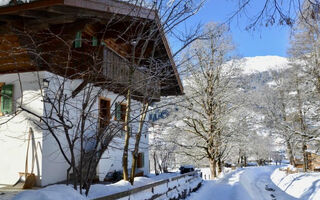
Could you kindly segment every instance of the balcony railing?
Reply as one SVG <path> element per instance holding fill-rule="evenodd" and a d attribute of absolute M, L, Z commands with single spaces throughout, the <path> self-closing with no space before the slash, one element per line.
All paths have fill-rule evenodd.
<path fill-rule="evenodd" d="M 106 47 L 105 47 L 103 55 L 104 61 L 103 67 L 103 71 L 104 75 L 107 79 L 112 81 L 112 84 L 122 86 L 120 87 L 128 88 L 129 84 L 129 64 L 127 60 Z M 160 82 L 158 78 L 143 72 L 139 69 L 135 69 L 133 73 L 133 77 L 131 86 L 133 91 L 135 95 L 138 95 L 142 97 L 146 96 L 151 97 L 154 99 L 160 99 Z"/>

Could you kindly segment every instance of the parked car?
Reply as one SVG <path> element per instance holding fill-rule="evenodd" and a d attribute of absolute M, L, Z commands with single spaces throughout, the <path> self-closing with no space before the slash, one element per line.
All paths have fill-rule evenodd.
<path fill-rule="evenodd" d="M 230 163 L 226 162 L 224 165 L 224 167 L 231 168 L 232 167 L 232 163 Z"/>
<path fill-rule="evenodd" d="M 182 165 L 182 167 L 181 165 L 179 169 L 181 174 L 187 173 L 190 172 L 195 171 L 194 167 L 191 165 Z"/>
<path fill-rule="evenodd" d="M 114 170 L 116 171 L 110 172 L 108 173 L 105 178 L 104 181 L 115 182 L 119 181 L 123 179 L 123 175 L 122 171 L 118 171 Z"/>

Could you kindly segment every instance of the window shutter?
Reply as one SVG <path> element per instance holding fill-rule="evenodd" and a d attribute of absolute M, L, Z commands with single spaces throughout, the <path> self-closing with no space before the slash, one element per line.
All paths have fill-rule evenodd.
<path fill-rule="evenodd" d="M 79 30 L 76 34 L 75 44 L 75 48 L 81 48 L 82 46 L 82 32 L 80 31 Z"/>
<path fill-rule="evenodd" d="M 115 103 L 115 116 L 116 120 L 121 120 L 121 105 L 119 103 Z"/>
<path fill-rule="evenodd" d="M 144 153 L 140 153 L 142 152 L 138 153 L 137 164 L 137 168 L 144 168 Z"/>
<path fill-rule="evenodd" d="M 7 114 L 12 113 L 13 109 L 13 85 L 11 84 L 7 85 L 2 86 L 1 95 L 1 109 L 2 113 Z"/>
<path fill-rule="evenodd" d="M 144 168 L 144 153 L 141 153 L 141 160 L 142 158 L 141 163 L 141 168 Z"/>
<path fill-rule="evenodd" d="M 92 46 L 97 46 L 98 45 L 98 41 L 97 37 L 93 36 L 92 39 Z"/>

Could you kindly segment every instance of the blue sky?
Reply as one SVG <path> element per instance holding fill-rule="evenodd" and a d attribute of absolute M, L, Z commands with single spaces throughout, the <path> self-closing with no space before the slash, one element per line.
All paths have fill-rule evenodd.
<path fill-rule="evenodd" d="M 230 25 L 230 27 L 233 39 L 237 47 L 237 53 L 241 56 L 247 57 L 258 56 L 271 55 L 286 56 L 286 52 L 289 44 L 289 40 L 290 28 L 285 26 L 260 27 L 255 31 L 246 31 L 245 26 L 249 24 L 247 17 L 240 17 L 239 19 L 235 18 Z M 191 19 L 187 26 L 191 26 L 196 23 L 200 22 L 203 24 L 213 21 L 218 22 L 225 22 L 230 15 L 236 8 L 236 4 L 237 0 L 208 0 L 204 6 L 196 16 Z M 248 7 L 247 12 L 251 15 L 257 12 L 264 2 L 263 0 L 255 0 L 252 5 Z"/>

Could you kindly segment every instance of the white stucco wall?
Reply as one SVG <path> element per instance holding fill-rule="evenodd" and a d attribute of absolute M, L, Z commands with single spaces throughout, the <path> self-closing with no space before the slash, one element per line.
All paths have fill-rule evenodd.
<path fill-rule="evenodd" d="M 112 172 L 122 170 L 122 160 L 124 141 L 124 134 L 123 132 L 122 137 L 118 137 L 113 140 L 108 149 L 103 155 L 101 159 L 97 168 L 97 172 L 100 180 L 102 181 L 108 172 Z M 149 159 L 148 140 L 149 142 L 148 135 L 148 131 L 147 133 L 148 128 L 146 127 L 148 123 L 145 123 L 143 133 L 141 138 L 139 148 L 139 152 L 144 152 L 144 168 L 138 169 L 143 171 L 145 175 L 149 174 Z M 138 122 L 140 113 L 141 103 L 137 101 L 133 100 L 131 110 L 132 108 L 132 114 L 131 119 L 133 120 L 132 129 L 133 133 L 137 132 L 138 128 Z M 134 149 L 135 139 L 134 133 L 130 138 L 129 147 L 128 167 L 131 168 L 132 160 L 132 154 L 131 154 Z M 111 99 L 111 102 L 119 101 L 121 102 L 125 102 L 124 97 L 118 95 L 111 92 L 108 92 L 105 94 L 107 98 Z M 112 103 L 112 107 L 111 110 L 114 111 L 114 107 L 115 103 Z"/>
<path fill-rule="evenodd" d="M 43 148 L 42 139 L 42 132 L 28 119 L 33 118 L 32 115 L 22 112 L 18 112 L 16 116 L 12 115 L 0 116 L 0 184 L 13 184 L 19 180 L 18 172 L 25 172 L 25 167 L 28 137 L 29 127 L 33 129 L 35 137 L 35 143 L 37 147 L 37 162 L 35 163 L 34 172 L 39 178 L 42 175 L 41 170 L 42 157 L 40 148 Z M 14 111 L 18 111 L 17 108 L 22 101 L 22 106 L 41 116 L 43 111 L 43 102 L 41 102 L 41 94 L 38 77 L 42 78 L 43 73 L 20 73 L 22 89 L 20 86 L 18 74 L 12 74 L 0 75 L 0 82 L 4 82 L 6 84 L 14 84 L 13 93 L 14 103 L 13 107 Z M 30 142 L 29 155 L 28 172 L 31 173 L 32 163 L 32 146 Z M 22 95 L 24 99 L 21 99 Z M 23 96 L 21 93 L 22 90 Z"/>
<path fill-rule="evenodd" d="M 13 184 L 19 179 L 18 172 L 24 172 L 26 155 L 28 130 L 32 127 L 35 134 L 35 141 L 38 147 L 38 164 L 39 168 L 35 167 L 34 172 L 42 181 L 38 183 L 43 186 L 66 180 L 68 166 L 59 149 L 55 140 L 49 132 L 45 130 L 41 130 L 33 124 L 33 120 L 37 120 L 29 114 L 22 112 L 7 122 L 6 121 L 14 115 L 4 116 L 0 117 L 0 123 L 6 122 L 6 123 L 0 126 L 0 184 Z M 33 112 L 40 116 L 45 116 L 46 112 L 50 111 L 51 106 L 43 103 L 43 99 L 40 93 L 50 96 L 51 91 L 57 91 L 58 82 L 64 79 L 48 72 L 39 72 L 37 73 L 21 73 L 23 97 L 23 106 Z M 108 151 L 105 152 L 96 171 L 102 176 L 111 171 L 122 169 L 122 152 L 124 137 L 119 137 L 114 139 Z M 21 92 L 18 74 L 8 74 L 6 75 L 0 75 L 0 82 L 4 82 L 7 84 L 14 84 L 14 110 L 21 101 Z M 70 120 L 76 123 L 80 114 L 78 109 L 81 105 L 81 92 L 76 98 L 72 99 L 68 108 Z M 149 174 L 148 147 L 148 136 L 145 132 L 141 137 L 140 152 L 144 152 L 145 156 L 144 174 Z M 111 100 L 111 111 L 114 112 L 115 106 L 115 102 L 125 102 L 123 97 L 109 91 L 104 91 L 102 96 Z M 81 82 L 81 80 L 67 80 L 65 86 L 65 92 L 69 95 Z M 69 155 L 67 142 L 63 133 L 57 134 L 58 138 L 61 142 L 62 147 L 66 150 L 66 154 Z M 137 101 L 133 101 L 132 113 L 132 118 L 139 113 L 141 104 Z M 50 81 L 48 89 L 40 90 L 39 81 L 46 79 Z M 93 117 L 98 117 L 99 107 L 98 99 L 96 99 L 92 113 Z M 133 151 L 134 139 L 130 139 L 130 151 Z M 137 131 L 138 121 L 133 124 L 133 132 Z M 31 151 L 30 149 L 29 160 L 29 173 L 31 170 Z M 75 128 L 69 131 L 72 134 L 76 134 Z M 131 166 L 131 153 L 129 159 Z M 87 133 L 90 134 L 90 128 Z"/>
<path fill-rule="evenodd" d="M 67 173 L 66 171 L 68 167 L 61 153 L 57 149 L 56 142 L 49 133 L 44 132 L 43 145 L 47 147 L 43 151 L 43 174 L 42 185 L 46 185 L 60 181 L 65 180 Z M 109 149 L 104 153 L 100 162 L 97 168 L 98 175 L 102 177 L 106 175 L 109 171 L 122 170 L 122 156 L 124 136 L 115 138 L 111 144 Z M 79 119 L 81 103 L 83 93 L 79 93 L 75 98 L 71 100 L 72 107 L 69 109 L 70 115 L 69 113 L 70 120 L 76 124 Z M 100 96 L 109 99 L 111 102 L 111 120 L 114 121 L 115 102 L 125 103 L 125 97 L 107 90 L 104 90 Z M 145 164 L 143 170 L 145 175 L 149 173 L 148 148 L 148 136 L 145 131 L 141 139 L 140 152 L 144 152 Z M 132 102 L 132 114 L 131 118 L 135 119 L 132 126 L 133 132 L 136 132 L 138 128 L 138 120 L 137 116 L 140 112 L 141 103 L 134 100 Z M 50 73 L 46 73 L 47 80 L 50 80 L 49 89 L 46 91 L 56 91 L 59 83 L 54 83 L 62 80 L 56 76 Z M 81 82 L 81 80 L 68 80 L 65 85 L 65 91 L 69 96 Z M 99 99 L 95 99 L 95 103 L 91 113 L 92 117 L 97 119 L 99 115 Z M 68 149 L 66 141 L 63 136 L 61 136 L 62 146 L 66 149 Z M 130 141 L 130 151 L 133 151 L 133 146 L 135 141 L 133 136 Z M 87 129 L 87 134 L 94 132 L 96 127 L 91 127 Z M 77 134 L 75 128 L 69 132 L 72 134 Z M 98 88 L 91 94 L 94 96 L 98 93 Z M 50 110 L 50 106 L 45 104 L 45 110 Z M 129 156 L 130 167 L 131 165 L 131 153 Z M 81 152 L 75 152 L 78 154 Z"/>
<path fill-rule="evenodd" d="M 43 168 L 42 170 L 43 176 L 41 182 L 43 186 L 63 181 L 65 181 L 67 177 L 67 170 L 69 166 L 62 154 L 57 141 L 53 136 L 48 130 L 43 130 L 43 157 L 42 164 Z M 66 80 L 59 76 L 48 72 L 46 72 L 45 77 L 49 82 L 49 87 L 44 90 L 45 95 L 54 100 L 56 94 L 62 84 L 64 87 L 64 94 L 70 96 L 72 92 L 81 82 L 81 80 Z M 67 110 L 68 114 L 63 115 L 75 123 L 78 118 L 77 108 L 76 110 L 78 99 L 76 98 L 68 100 Z M 63 150 L 70 160 L 70 153 L 69 148 L 65 134 L 63 130 L 60 131 L 56 129 L 54 131 L 57 138 Z M 52 106 L 48 103 L 45 103 L 43 116 L 49 116 L 51 111 Z M 51 121 L 49 121 L 52 127 L 60 124 L 54 123 L 52 119 Z M 71 129 L 69 134 L 73 135 L 74 129 Z M 79 151 L 75 150 L 76 158 L 79 154 Z M 53 118 L 58 119 L 54 111 Z M 71 107 L 74 105 L 76 107 Z M 80 149 L 76 147 L 75 149 Z"/>

